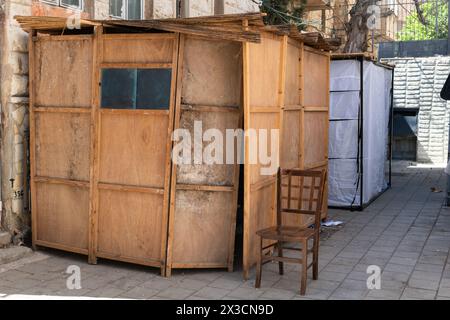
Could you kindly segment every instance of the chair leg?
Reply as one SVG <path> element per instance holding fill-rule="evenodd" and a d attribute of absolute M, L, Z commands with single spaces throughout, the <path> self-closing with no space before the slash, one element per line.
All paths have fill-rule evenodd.
<path fill-rule="evenodd" d="M 277 242 L 278 255 L 279 257 L 283 257 L 283 243 L 280 241 Z M 282 275 L 284 274 L 284 263 L 281 261 L 279 261 L 279 274 Z"/>
<path fill-rule="evenodd" d="M 308 255 L 307 240 L 304 240 L 302 246 L 303 244 L 302 251 L 302 265 L 301 284 L 300 293 L 302 296 L 305 295 L 306 291 L 307 279 L 307 269 L 308 263 L 307 259 Z"/>
<path fill-rule="evenodd" d="M 318 279 L 319 269 L 318 271 L 319 253 L 319 237 L 315 237 L 314 239 L 313 258 L 313 280 L 317 280 Z"/>
<path fill-rule="evenodd" d="M 260 238 L 259 255 L 257 261 L 256 271 L 256 275 L 255 288 L 260 288 L 261 286 L 262 267 L 262 253 L 263 255 L 262 248 L 262 244 L 263 240 L 261 236 Z"/>

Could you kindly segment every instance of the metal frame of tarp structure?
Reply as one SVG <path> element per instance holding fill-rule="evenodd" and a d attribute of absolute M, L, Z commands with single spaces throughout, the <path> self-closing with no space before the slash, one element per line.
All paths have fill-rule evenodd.
<path fill-rule="evenodd" d="M 363 54 L 337 54 L 332 56 L 332 60 L 330 79 L 330 129 L 329 162 L 329 207 L 362 211 L 383 193 L 391 187 L 392 177 L 393 104 L 393 93 L 394 67 L 386 64 L 380 63 Z M 348 77 L 337 78 L 332 64 L 336 67 L 335 61 L 353 61 L 347 66 L 341 65 L 342 73 L 347 73 Z M 383 84 L 380 80 L 384 80 L 384 92 L 375 90 Z M 385 142 L 381 143 L 377 137 L 386 138 Z M 378 72 L 377 78 L 372 76 L 371 72 Z M 379 109 L 380 101 L 386 108 Z M 384 72 L 374 69 L 380 66 Z M 349 74 L 353 69 L 353 76 Z"/>

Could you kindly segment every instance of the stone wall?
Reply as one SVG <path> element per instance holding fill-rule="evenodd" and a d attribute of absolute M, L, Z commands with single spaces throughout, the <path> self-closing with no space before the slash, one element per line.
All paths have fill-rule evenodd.
<path fill-rule="evenodd" d="M 4 15 L 1 28 L 2 32 L 1 81 L 0 97 L 1 111 L 1 158 L 2 162 L 1 179 L 2 213 L 2 226 L 12 233 L 27 230 L 30 223 L 30 219 L 27 200 L 28 196 L 24 186 L 26 163 L 25 159 L 28 124 L 28 59 L 27 34 L 22 31 L 14 19 L 14 15 L 31 15 L 31 0 L 10 0 L 5 2 L 3 9 Z"/>
<path fill-rule="evenodd" d="M 446 163 L 448 154 L 449 104 L 440 98 L 440 92 L 450 72 L 450 57 L 446 56 L 439 57 L 415 58 L 395 58 L 383 60 L 396 66 L 394 84 L 394 108 L 419 108 L 418 124 L 417 161 L 421 163 Z"/>

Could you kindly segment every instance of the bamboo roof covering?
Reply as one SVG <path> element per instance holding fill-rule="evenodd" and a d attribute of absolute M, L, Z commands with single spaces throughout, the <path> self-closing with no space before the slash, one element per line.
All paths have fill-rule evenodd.
<path fill-rule="evenodd" d="M 215 39 L 257 43 L 261 42 L 261 31 L 267 31 L 282 35 L 287 35 L 295 39 L 301 40 L 306 44 L 315 48 L 325 50 L 332 50 L 336 45 L 336 39 L 326 39 L 318 32 L 314 32 L 304 33 L 299 31 L 297 27 L 293 25 L 265 26 L 263 19 L 265 14 L 261 13 L 248 13 L 244 14 L 219 15 L 190 18 L 178 18 L 143 20 L 103 20 L 81 19 L 77 22 L 80 28 L 79 30 L 73 30 L 68 27 L 68 19 L 63 17 L 35 16 L 15 16 L 16 20 L 24 31 L 36 30 L 43 33 L 52 33 L 56 32 L 63 34 L 66 32 L 71 34 L 92 29 L 96 26 L 102 26 L 106 28 L 116 29 L 122 32 L 147 32 L 155 30 L 188 34 Z"/>

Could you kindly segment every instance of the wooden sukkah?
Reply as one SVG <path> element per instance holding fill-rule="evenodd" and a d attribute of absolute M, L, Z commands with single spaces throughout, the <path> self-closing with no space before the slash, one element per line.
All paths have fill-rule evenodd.
<path fill-rule="evenodd" d="M 239 185 L 240 167 L 238 163 L 222 165 L 176 164 L 171 161 L 172 135 L 176 129 L 187 129 L 192 135 L 195 121 L 202 121 L 204 129 L 215 128 L 224 133 L 228 129 L 280 129 L 280 145 L 278 150 L 267 150 L 279 154 L 281 167 L 326 170 L 328 161 L 329 52 L 336 44 L 335 40 L 325 39 L 318 33 L 303 33 L 291 26 L 265 27 L 260 13 L 179 19 L 126 21 L 122 20 L 83 20 L 68 22 L 65 18 L 16 16 L 22 28 L 30 33 L 30 151 L 33 245 L 45 246 L 88 255 L 90 263 L 96 263 L 98 257 L 158 267 L 168 276 L 173 268 L 233 268 L 237 210 L 243 207 L 243 265 L 245 278 L 256 261 L 257 249 L 255 231 L 275 224 L 276 192 L 276 174 L 262 175 L 260 170 L 265 165 L 248 162 L 249 144 L 245 144 L 244 184 Z M 123 73 L 133 79 L 132 98 L 122 96 L 130 84 L 122 80 Z M 288 220 L 306 225 L 310 222 L 293 216 Z M 244 194 L 238 207 L 239 189 Z M 138 77 L 142 77 L 142 91 Z"/>

